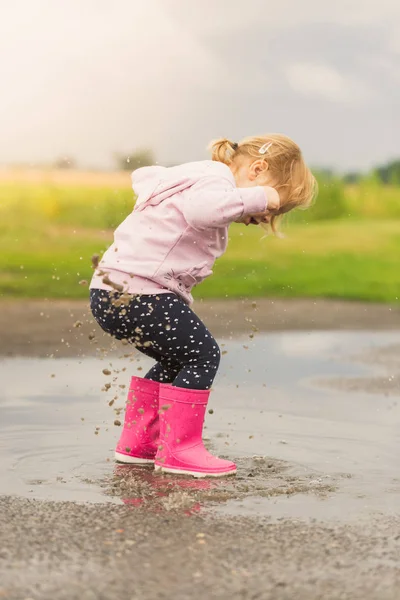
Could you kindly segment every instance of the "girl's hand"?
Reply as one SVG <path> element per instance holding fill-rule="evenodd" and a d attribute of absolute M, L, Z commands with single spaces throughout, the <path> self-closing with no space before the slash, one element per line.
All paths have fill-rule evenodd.
<path fill-rule="evenodd" d="M 262 223 L 269 223 L 273 215 L 279 210 L 280 206 L 280 198 L 279 194 L 276 189 L 270 186 L 262 186 L 264 190 L 267 200 L 267 205 L 266 209 L 262 212 L 244 216 L 237 220 L 236 222 L 245 224 L 246 226 L 251 225 L 258 225 Z"/>
<path fill-rule="evenodd" d="M 267 206 L 266 210 L 260 213 L 249 215 L 245 217 L 239 221 L 247 225 L 258 225 L 262 223 L 269 223 L 273 214 L 279 210 L 280 206 L 280 198 L 279 194 L 275 188 L 268 186 L 262 186 L 266 194 L 267 200 Z"/>
<path fill-rule="evenodd" d="M 246 225 L 246 226 L 251 225 L 258 225 L 262 223 L 269 223 L 271 219 L 272 215 L 266 210 L 265 212 L 259 213 L 255 213 L 251 215 L 247 215 L 242 217 L 235 222 L 240 223 L 242 223 Z"/>

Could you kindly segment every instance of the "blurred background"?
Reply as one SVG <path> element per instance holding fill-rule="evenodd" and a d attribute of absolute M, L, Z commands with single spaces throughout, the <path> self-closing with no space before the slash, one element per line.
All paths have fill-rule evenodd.
<path fill-rule="evenodd" d="M 319 179 L 320 195 L 312 209 L 288 216 L 282 228 L 285 238 L 266 237 L 261 229 L 232 226 L 229 250 L 216 266 L 216 274 L 197 289 L 197 297 L 322 297 L 397 302 L 400 290 L 400 121 L 400 5 L 397 0 L 336 0 L 335 4 L 316 0 L 246 0 L 117 0 L 16 0 L 1 3 L 0 34 L 1 93 L 0 98 L 0 297 L 86 298 L 91 274 L 91 255 L 103 252 L 112 241 L 112 230 L 132 210 L 134 198 L 130 185 L 130 170 L 149 164 L 170 165 L 209 157 L 205 147 L 212 138 L 224 136 L 236 141 L 248 135 L 276 132 L 286 133 L 298 143 Z"/>

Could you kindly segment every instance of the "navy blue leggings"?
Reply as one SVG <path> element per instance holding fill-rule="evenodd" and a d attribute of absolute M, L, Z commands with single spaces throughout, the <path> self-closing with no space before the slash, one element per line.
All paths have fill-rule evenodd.
<path fill-rule="evenodd" d="M 220 352 L 217 342 L 196 314 L 175 294 L 145 295 L 138 296 L 93 289 L 90 292 L 90 303 L 93 316 L 102 329 L 117 339 L 126 339 L 144 354 L 154 359 L 156 363 L 146 375 L 146 378 L 180 387 L 194 389 L 210 389 L 220 364 Z"/>

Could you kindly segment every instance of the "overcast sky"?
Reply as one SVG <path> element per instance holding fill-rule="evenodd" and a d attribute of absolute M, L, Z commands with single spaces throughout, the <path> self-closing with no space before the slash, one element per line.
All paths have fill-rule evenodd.
<path fill-rule="evenodd" d="M 400 0 L 189 0 L 0 0 L 0 164 L 16 161 L 50 161 L 59 156 L 72 155 L 81 166 L 113 167 L 113 152 L 125 152 L 151 146 L 161 163 L 189 161 L 207 157 L 205 146 L 214 137 L 225 136 L 238 141 L 242 136 L 278 131 L 293 137 L 301 146 L 310 164 L 349 170 L 355 168 L 365 169 L 400 155 Z"/>

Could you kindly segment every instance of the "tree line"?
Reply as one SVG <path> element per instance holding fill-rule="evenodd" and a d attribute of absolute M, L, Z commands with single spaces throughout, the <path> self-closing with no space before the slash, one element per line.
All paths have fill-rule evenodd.
<path fill-rule="evenodd" d="M 330 169 L 318 168 L 314 169 L 319 178 L 324 181 L 341 180 L 343 183 L 354 184 L 367 180 L 374 180 L 385 185 L 389 185 L 400 186 L 400 158 L 374 168 L 367 173 L 353 171 L 339 175 Z M 114 153 L 114 160 L 115 166 L 119 170 L 133 171 L 141 167 L 157 164 L 155 156 L 151 149 L 141 149 L 127 154 L 123 153 Z M 54 167 L 64 169 L 70 169 L 77 168 L 77 163 L 72 157 L 61 157 L 54 162 Z"/>
<path fill-rule="evenodd" d="M 356 172 L 349 172 L 339 177 L 334 171 L 327 169 L 320 169 L 316 168 L 315 170 L 321 179 L 329 180 L 337 178 L 342 179 L 344 183 L 357 183 L 367 178 L 376 180 L 386 185 L 400 185 L 400 159 L 391 161 L 386 164 L 377 167 L 368 173 Z M 116 166 L 121 170 L 125 170 L 132 171 L 141 167 L 157 164 L 152 150 L 139 150 L 128 155 L 120 154 L 115 154 Z"/>

